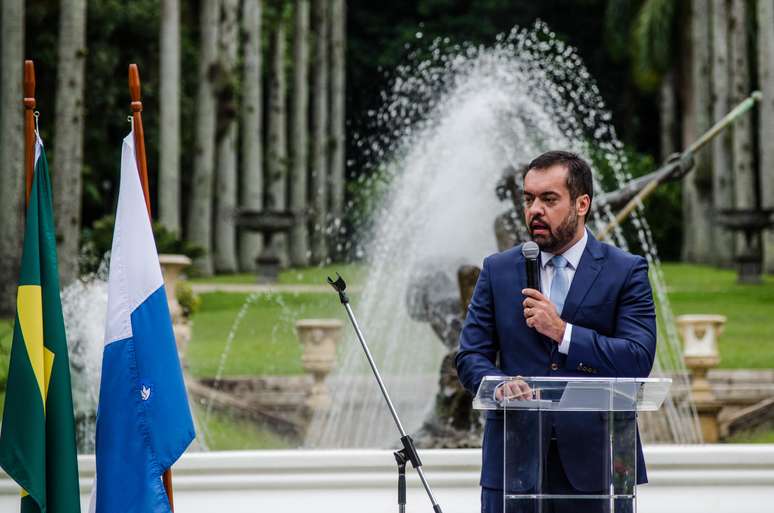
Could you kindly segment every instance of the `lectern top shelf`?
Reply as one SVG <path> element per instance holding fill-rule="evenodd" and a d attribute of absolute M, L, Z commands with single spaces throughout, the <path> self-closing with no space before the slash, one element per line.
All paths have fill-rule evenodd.
<path fill-rule="evenodd" d="M 668 394 L 672 381 L 668 378 L 592 378 L 493 376 L 486 376 L 481 382 L 473 404 L 475 409 L 486 410 L 542 410 L 565 411 L 654 411 L 660 408 Z M 519 379 L 529 387 L 530 395 L 529 399 L 499 398 L 498 390 L 504 383 Z"/>

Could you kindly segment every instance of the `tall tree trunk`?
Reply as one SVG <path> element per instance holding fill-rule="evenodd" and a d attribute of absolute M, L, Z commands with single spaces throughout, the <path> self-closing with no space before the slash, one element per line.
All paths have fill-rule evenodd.
<path fill-rule="evenodd" d="M 0 265 L 0 316 L 12 316 L 16 306 L 16 288 L 21 257 L 23 232 L 24 146 L 22 89 L 24 49 L 24 0 L 2 0 L 1 22 L 2 34 L 0 65 L 2 76 L 0 83 L 0 199 Z"/>
<path fill-rule="evenodd" d="M 712 142 L 713 182 L 713 202 L 714 258 L 714 263 L 721 265 L 731 265 L 734 251 L 734 235 L 714 220 L 719 210 L 732 208 L 734 204 L 732 145 L 731 131 L 724 131 Z M 729 47 L 729 23 L 728 0 L 712 0 L 712 106 L 713 120 L 719 120 L 729 112 L 731 105 Z"/>
<path fill-rule="evenodd" d="M 711 102 L 710 89 L 711 78 L 710 74 L 709 35 L 709 17 L 710 9 L 709 0 L 692 0 L 690 8 L 690 41 L 689 74 L 685 101 L 686 115 L 683 131 L 684 148 L 710 127 L 710 106 Z M 712 170 L 710 156 L 705 152 L 699 152 L 695 157 L 695 168 L 683 179 L 683 261 L 708 263 L 711 257 L 712 239 L 712 232 L 710 219 Z"/>
<path fill-rule="evenodd" d="M 737 120 L 732 129 L 733 163 L 735 204 L 736 208 L 755 208 L 758 203 L 756 197 L 756 179 L 753 164 L 752 123 L 751 116 L 746 115 Z M 732 101 L 735 105 L 745 99 L 750 94 L 750 68 L 748 58 L 746 0 L 731 0 L 730 19 L 730 41 Z M 744 234 L 736 233 L 736 247 L 742 247 L 746 243 Z M 759 246 L 761 241 L 758 236 L 754 243 Z"/>
<path fill-rule="evenodd" d="M 195 261 L 196 268 L 205 276 L 213 273 L 211 232 L 212 220 L 213 180 L 214 171 L 216 114 L 215 82 L 218 71 L 217 57 L 218 49 L 218 29 L 220 9 L 220 0 L 210 0 L 200 3 L 200 39 L 196 125 L 196 143 L 192 184 L 187 225 L 187 239 L 205 249 L 205 254 Z"/>
<path fill-rule="evenodd" d="M 261 0 L 244 0 L 242 13 L 244 42 L 244 62 L 242 88 L 243 93 L 242 104 L 241 191 L 240 205 L 245 208 L 257 210 L 263 209 L 263 158 L 262 127 L 262 85 L 261 62 L 261 24 L 262 4 Z M 262 234 L 242 230 L 239 237 L 240 267 L 241 271 L 254 271 L 256 267 L 256 259 L 262 247 Z"/>
<path fill-rule="evenodd" d="M 271 71 L 269 87 L 268 149 L 267 169 L 268 179 L 268 206 L 270 210 L 281 211 L 287 208 L 286 196 L 287 192 L 287 96 L 285 63 L 286 37 L 285 16 L 280 12 L 272 34 L 271 55 Z M 272 240 L 273 250 L 280 259 L 282 265 L 288 265 L 288 250 L 287 237 L 283 234 L 276 234 Z"/>
<path fill-rule="evenodd" d="M 180 212 L 180 83 L 180 0 L 162 0 L 161 5 L 160 36 L 160 66 L 159 70 L 160 84 L 160 134 L 158 200 L 157 205 L 159 220 L 166 228 L 180 235 L 181 231 Z"/>
<path fill-rule="evenodd" d="M 84 114 L 84 69 L 86 52 L 85 41 L 86 17 L 86 0 L 62 0 L 60 4 L 60 24 L 57 81 L 54 158 L 54 204 L 56 215 L 59 272 L 62 287 L 77 279 L 79 272 L 79 247 L 81 227 L 82 179 Z"/>
<path fill-rule="evenodd" d="M 345 64 L 346 42 L 346 9 L 345 0 L 332 0 L 331 5 L 330 27 L 331 33 L 331 140 L 330 181 L 331 186 L 330 217 L 334 229 L 333 238 L 336 244 L 335 256 L 341 259 L 344 248 L 340 248 L 343 235 L 343 216 L 345 193 Z"/>
<path fill-rule="evenodd" d="M 309 0 L 295 0 L 295 7 L 293 89 L 293 106 L 291 130 L 292 148 L 292 165 L 290 183 L 290 209 L 297 217 L 291 232 L 290 245 L 290 259 L 293 266 L 304 266 L 309 264 L 309 240 L 307 223 L 308 219 L 307 189 L 308 149 L 309 69 L 309 25 L 310 7 Z"/>
<path fill-rule="evenodd" d="M 670 70 L 664 77 L 659 90 L 660 152 L 661 162 L 665 161 L 671 155 L 677 151 L 676 145 L 677 123 L 677 105 L 675 75 L 674 70 Z"/>
<path fill-rule="evenodd" d="M 239 0 L 222 0 L 222 9 L 220 33 L 220 59 L 222 72 L 218 89 L 219 106 L 218 111 L 219 116 L 217 142 L 218 161 L 216 177 L 216 190 L 215 203 L 217 207 L 214 224 L 215 234 L 215 268 L 218 273 L 233 273 L 237 270 L 235 217 L 237 197 L 237 139 L 238 135 L 236 85 L 238 81 L 236 75 L 239 32 L 238 12 L 239 8 Z"/>
<path fill-rule="evenodd" d="M 758 80 L 763 97 L 762 101 L 759 107 L 759 133 L 761 196 L 763 208 L 774 208 L 774 146 L 772 142 L 774 138 L 774 0 L 758 0 L 757 4 L 758 42 Z M 766 272 L 774 273 L 774 229 L 769 229 L 764 234 L 764 267 Z"/>
<path fill-rule="evenodd" d="M 329 146 L 328 121 L 328 30 L 329 17 L 328 12 L 328 0 L 315 0 L 313 6 L 314 14 L 315 56 L 313 70 L 313 118 L 312 170 L 311 174 L 312 180 L 313 213 L 312 218 L 312 259 L 314 263 L 325 263 L 328 257 L 327 235 L 328 229 L 327 202 L 328 176 L 328 150 Z"/>
<path fill-rule="evenodd" d="M 752 122 L 750 116 L 743 116 L 735 122 L 732 130 L 735 203 L 737 208 L 755 208 L 757 204 L 755 192 L 756 183 L 752 157 Z M 735 105 L 745 99 L 750 93 L 750 70 L 748 58 L 746 0 L 731 0 L 730 25 L 732 93 L 732 101 Z"/>

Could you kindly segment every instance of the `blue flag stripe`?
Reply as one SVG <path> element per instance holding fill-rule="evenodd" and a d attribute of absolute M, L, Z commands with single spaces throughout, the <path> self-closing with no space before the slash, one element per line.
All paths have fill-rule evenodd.
<path fill-rule="evenodd" d="M 194 438 L 194 430 L 168 312 L 163 285 L 153 293 L 131 315 L 133 336 L 106 345 L 103 358 L 103 369 L 97 425 L 97 497 L 96 512 L 101 513 L 127 511 L 167 513 L 170 509 L 160 477 L 164 471 L 172 465 Z"/>

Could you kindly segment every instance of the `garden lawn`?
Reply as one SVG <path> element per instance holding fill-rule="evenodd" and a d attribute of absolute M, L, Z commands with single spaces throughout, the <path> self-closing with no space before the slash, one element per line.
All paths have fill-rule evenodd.
<path fill-rule="evenodd" d="M 688 314 L 719 314 L 727 316 L 726 328 L 719 338 L 720 368 L 774 368 L 774 276 L 764 276 L 764 285 L 742 285 L 736 284 L 736 270 L 721 270 L 708 266 L 668 263 L 662 265 L 670 303 L 675 315 Z"/>
<path fill-rule="evenodd" d="M 268 428 L 264 428 L 252 421 L 232 416 L 222 412 L 211 410 L 210 417 L 206 417 L 206 408 L 202 406 L 195 406 L 193 413 L 197 423 L 197 437 L 202 439 L 209 450 L 243 450 L 260 448 L 265 449 L 285 449 L 297 447 L 298 443 L 290 441 L 275 433 Z"/>
<path fill-rule="evenodd" d="M 223 376 L 250 375 L 287 375 L 304 373 L 301 366 L 301 348 L 295 332 L 295 321 L 306 318 L 337 318 L 344 321 L 346 314 L 332 288 L 330 293 L 278 293 L 249 295 L 241 293 L 227 293 L 219 292 L 203 294 L 201 308 L 192 318 L 192 339 L 189 346 L 187 359 L 191 375 L 198 377 L 215 377 L 221 361 L 223 365 Z M 228 353 L 224 353 L 229 334 L 241 308 L 247 305 L 240 323 L 234 334 Z M 349 328 L 345 323 L 343 330 Z"/>
<path fill-rule="evenodd" d="M 6 386 L 7 377 L 9 364 L 13 331 L 13 319 L 0 319 L 0 415 L 2 414 L 4 403 L 4 393 Z"/>

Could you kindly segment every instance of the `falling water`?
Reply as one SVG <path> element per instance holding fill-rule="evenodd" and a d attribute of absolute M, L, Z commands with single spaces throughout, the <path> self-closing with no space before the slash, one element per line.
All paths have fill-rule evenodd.
<path fill-rule="evenodd" d="M 79 453 L 93 453 L 95 445 L 95 426 L 98 401 L 102 356 L 104 346 L 105 326 L 107 307 L 107 265 L 105 260 L 96 274 L 77 280 L 62 290 L 61 297 L 69 354 L 74 407 L 76 418 L 76 435 Z"/>
<path fill-rule="evenodd" d="M 226 339 L 223 351 L 221 353 L 214 379 L 213 394 L 217 389 L 222 379 L 228 357 L 230 353 L 233 341 L 238 331 L 242 321 L 251 306 L 258 297 L 258 293 L 251 293 L 245 300 L 236 315 Z M 212 396 L 207 400 L 205 413 L 202 425 L 207 427 L 212 412 L 213 402 Z M 205 439 L 208 437 L 205 431 Z"/>
<path fill-rule="evenodd" d="M 504 209 L 495 199 L 494 190 L 504 167 L 519 167 L 547 149 L 573 150 L 595 164 L 595 190 L 602 191 L 601 168 L 620 186 L 629 179 L 624 152 L 598 90 L 575 50 L 556 38 L 546 25 L 538 22 L 531 30 L 516 30 L 498 38 L 493 47 L 451 46 L 446 39 L 433 42 L 430 59 L 413 61 L 398 70 L 382 109 L 373 116 L 383 135 L 373 140 L 358 140 L 358 145 L 377 172 L 379 181 L 390 184 L 373 219 L 372 237 L 366 246 L 369 273 L 361 297 L 352 305 L 407 431 L 417 430 L 432 404 L 437 388 L 439 364 L 445 351 L 427 324 L 413 321 L 406 310 L 407 289 L 418 272 L 444 270 L 454 279 L 459 264 L 480 265 L 484 256 L 496 252 L 493 222 Z M 380 447 L 396 445 L 398 434 L 355 338 L 348 337 L 338 370 L 329 379 L 333 407 L 314 417 L 306 444 L 315 447 Z M 686 379 L 657 254 L 646 220 L 636 211 L 632 218 L 643 254 L 647 256 L 665 333 L 660 334 L 654 375 L 670 374 L 683 389 Z M 669 400 L 664 410 L 672 441 L 693 442 L 700 440 L 696 416 L 689 401 Z M 597 208 L 591 228 L 600 228 L 612 216 L 609 207 Z M 624 248 L 628 247 L 619 227 L 610 241 Z"/>

